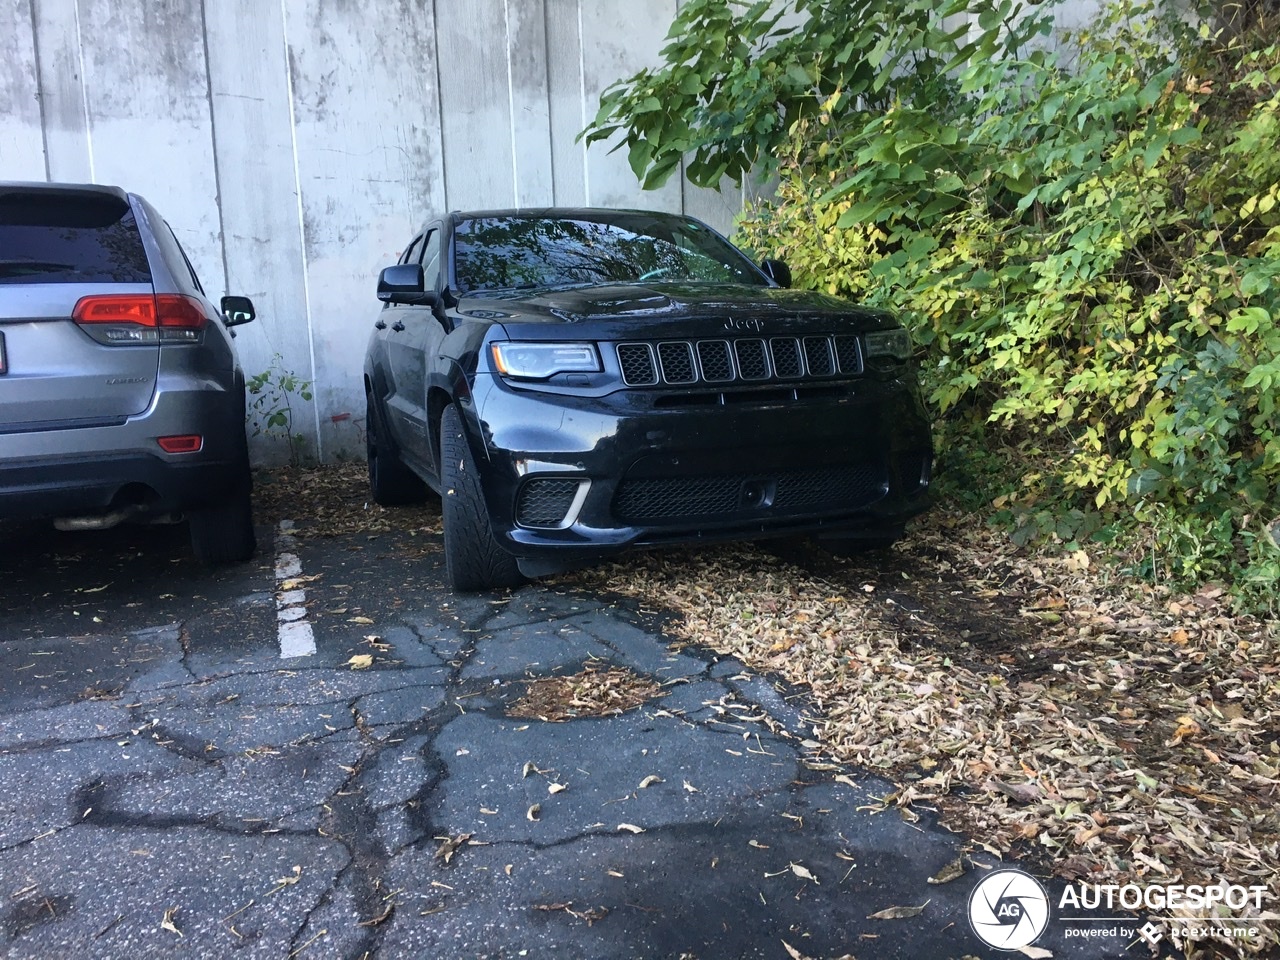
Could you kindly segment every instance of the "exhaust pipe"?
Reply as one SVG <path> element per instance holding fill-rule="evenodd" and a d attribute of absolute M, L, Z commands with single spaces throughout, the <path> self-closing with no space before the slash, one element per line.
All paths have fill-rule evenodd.
<path fill-rule="evenodd" d="M 145 507 L 139 504 L 134 504 L 103 514 L 66 517 L 59 517 L 54 520 L 54 527 L 61 531 L 77 531 L 104 530 L 112 528 L 144 511 Z"/>

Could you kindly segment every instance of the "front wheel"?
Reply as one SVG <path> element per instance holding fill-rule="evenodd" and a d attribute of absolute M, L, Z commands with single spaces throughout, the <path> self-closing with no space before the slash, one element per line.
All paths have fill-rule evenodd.
<path fill-rule="evenodd" d="M 514 557 L 503 548 L 493 534 L 474 461 L 465 437 L 460 416 L 455 406 L 451 404 L 445 408 L 441 420 L 441 482 L 444 547 L 447 581 L 454 590 L 467 592 L 520 585 L 524 581 Z"/>

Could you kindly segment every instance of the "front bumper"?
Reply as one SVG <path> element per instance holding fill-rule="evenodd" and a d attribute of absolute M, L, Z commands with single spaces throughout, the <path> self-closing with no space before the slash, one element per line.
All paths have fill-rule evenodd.
<path fill-rule="evenodd" d="M 928 507 L 932 449 L 929 425 L 915 385 L 907 379 L 863 377 L 814 394 L 781 397 L 775 386 L 727 403 L 707 393 L 621 391 L 597 398 L 518 389 L 495 377 L 480 374 L 473 383 L 472 404 L 463 409 L 495 536 L 518 558 L 567 563 L 585 562 L 635 546 L 748 539 L 797 534 L 837 537 L 890 531 Z"/>

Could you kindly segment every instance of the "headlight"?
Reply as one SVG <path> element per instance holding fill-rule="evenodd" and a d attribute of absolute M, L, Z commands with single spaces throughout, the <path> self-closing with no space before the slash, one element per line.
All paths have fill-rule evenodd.
<path fill-rule="evenodd" d="M 527 379 L 545 379 L 559 373 L 584 372 L 600 372 L 601 366 L 594 343 L 503 342 L 492 344 L 492 356 L 498 372 L 503 376 Z"/>
<path fill-rule="evenodd" d="M 910 337 L 906 330 L 901 328 L 865 334 L 866 350 L 866 355 L 868 359 L 887 357 L 900 361 L 909 360 L 912 354 L 912 345 Z"/>

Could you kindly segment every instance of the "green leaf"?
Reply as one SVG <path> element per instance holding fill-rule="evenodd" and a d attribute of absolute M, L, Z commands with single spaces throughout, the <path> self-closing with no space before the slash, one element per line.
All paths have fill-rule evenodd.
<path fill-rule="evenodd" d="M 813 81 L 810 75 L 804 68 L 797 64 L 793 64 L 788 67 L 786 72 L 789 79 L 798 85 L 803 87 L 812 85 Z"/>

